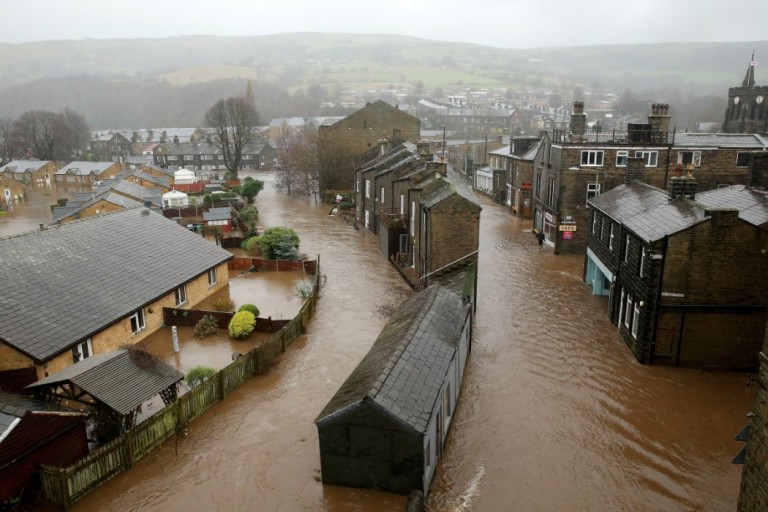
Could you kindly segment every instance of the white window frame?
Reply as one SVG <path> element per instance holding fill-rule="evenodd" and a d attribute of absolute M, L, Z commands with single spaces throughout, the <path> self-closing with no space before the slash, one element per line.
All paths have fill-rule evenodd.
<path fill-rule="evenodd" d="M 187 296 L 186 285 L 184 284 L 175 289 L 175 297 L 176 307 L 180 306 L 187 303 Z"/>
<path fill-rule="evenodd" d="M 367 230 L 370 226 L 370 213 L 368 209 L 366 209 L 364 213 L 364 226 Z"/>
<path fill-rule="evenodd" d="M 602 167 L 604 159 L 604 150 L 582 150 L 581 153 L 580 165 L 586 167 Z"/>
<path fill-rule="evenodd" d="M 624 262 L 627 263 L 628 261 L 630 246 L 630 238 L 628 233 L 626 236 Z"/>
<path fill-rule="evenodd" d="M 616 167 L 625 167 L 627 166 L 628 158 L 628 151 L 622 151 L 624 150 L 620 151 L 616 151 Z"/>
<path fill-rule="evenodd" d="M 76 363 L 85 359 L 86 359 L 94 354 L 92 344 L 91 338 L 87 338 L 87 339 L 75 345 L 72 349 L 73 361 Z"/>
<path fill-rule="evenodd" d="M 609 249 L 612 253 L 613 248 L 614 232 L 614 224 L 615 223 L 611 222 L 610 229 L 609 244 L 608 242 Z"/>
<path fill-rule="evenodd" d="M 384 204 L 385 200 L 385 188 L 386 187 L 382 186 L 380 188 L 380 195 L 379 202 L 382 204 Z"/>
<path fill-rule="evenodd" d="M 216 285 L 218 283 L 216 267 L 208 270 L 207 274 L 208 284 L 209 288 Z"/>
<path fill-rule="evenodd" d="M 415 236 L 415 218 L 416 208 L 415 201 L 412 201 L 411 204 L 410 225 L 410 233 L 412 237 Z"/>
<path fill-rule="evenodd" d="M 621 290 L 620 307 L 620 309 L 618 319 L 618 325 L 620 326 L 623 320 L 624 309 L 625 303 L 625 291 L 622 286 Z"/>
<path fill-rule="evenodd" d="M 658 151 L 635 151 L 635 158 L 645 158 L 645 167 L 657 167 L 658 163 Z"/>
<path fill-rule="evenodd" d="M 625 314 L 624 323 L 625 327 L 630 328 L 632 319 L 632 312 L 633 300 L 632 296 L 628 294 L 627 297 L 626 307 L 624 312 Z"/>
<path fill-rule="evenodd" d="M 645 273 L 644 269 L 645 261 L 646 254 L 644 248 L 640 247 L 640 264 L 639 268 L 638 273 L 641 278 L 645 277 Z"/>
<path fill-rule="evenodd" d="M 400 207 L 399 212 L 400 210 L 400 215 L 404 215 L 405 205 L 404 195 L 402 194 L 400 194 Z"/>
<path fill-rule="evenodd" d="M 694 167 L 700 167 L 701 163 L 701 151 L 679 151 L 678 156 L 677 163 L 683 165 L 684 165 L 684 154 L 691 154 L 691 163 L 693 163 Z"/>
<path fill-rule="evenodd" d="M 591 182 L 587 184 L 586 197 L 585 206 L 589 200 L 600 195 L 601 189 L 601 183 L 596 183 Z"/>
<path fill-rule="evenodd" d="M 359 193 L 360 191 L 360 177 L 356 177 L 355 186 L 355 191 Z"/>
<path fill-rule="evenodd" d="M 365 198 L 370 198 L 370 180 L 366 179 L 365 182 Z"/>
<path fill-rule="evenodd" d="M 632 318 L 631 331 L 633 338 L 637 338 L 639 319 L 640 309 L 638 303 L 635 303 L 634 310 Z"/>
<path fill-rule="evenodd" d="M 144 308 L 140 308 L 131 315 L 130 318 L 131 331 L 133 335 L 135 335 L 146 329 L 146 320 L 144 312 Z"/>
<path fill-rule="evenodd" d="M 592 231 L 592 235 L 596 233 L 596 229 L 598 216 L 599 215 L 597 211 L 595 211 L 593 215 Z"/>

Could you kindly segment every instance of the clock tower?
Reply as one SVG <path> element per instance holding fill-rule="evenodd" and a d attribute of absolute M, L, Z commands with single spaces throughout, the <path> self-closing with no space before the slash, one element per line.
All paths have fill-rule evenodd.
<path fill-rule="evenodd" d="M 741 86 L 730 88 L 728 94 L 728 105 L 726 110 L 723 131 L 727 133 L 747 133 L 768 134 L 768 94 L 768 86 L 757 86 L 755 82 L 755 68 L 757 64 L 753 54 Z"/>

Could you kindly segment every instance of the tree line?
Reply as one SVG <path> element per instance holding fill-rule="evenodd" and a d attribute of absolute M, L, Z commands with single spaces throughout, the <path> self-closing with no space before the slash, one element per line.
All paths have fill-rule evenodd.
<path fill-rule="evenodd" d="M 90 139 L 90 129 L 84 115 L 66 108 L 58 112 L 35 110 L 25 112 L 16 119 L 0 118 L 0 163 L 6 163 L 14 159 L 65 160 L 69 160 L 77 157 L 83 149 L 87 147 Z"/>

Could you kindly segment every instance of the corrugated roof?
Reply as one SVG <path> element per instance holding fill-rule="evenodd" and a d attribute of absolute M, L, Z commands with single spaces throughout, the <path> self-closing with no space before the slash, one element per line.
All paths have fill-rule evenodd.
<path fill-rule="evenodd" d="M 434 285 L 403 302 L 385 326 L 370 350 L 319 415 L 315 423 L 329 420 L 362 400 L 373 400 L 392 415 L 418 432 L 425 432 L 458 345 L 470 305 L 464 303 L 459 296 L 438 285 Z"/>
<path fill-rule="evenodd" d="M 628 228 L 638 236 L 648 242 L 657 240 L 706 220 L 706 216 L 704 208 L 693 201 L 684 198 L 670 199 L 666 192 L 641 182 L 634 182 L 621 185 L 589 201 L 594 206 Z"/>
<path fill-rule="evenodd" d="M 0 302 L 0 339 L 39 361 L 44 361 L 163 295 L 231 258 L 232 254 L 160 215 L 145 208 L 137 208 L 66 223 L 0 240 L 0 282 L 3 286 Z"/>
<path fill-rule="evenodd" d="M 140 351 L 123 349 L 113 352 L 94 355 L 24 388 L 32 390 L 50 387 L 55 387 L 68 382 L 72 383 L 95 399 L 122 415 L 129 413 L 143 403 L 184 378 L 184 374 L 169 365 L 146 353 Z"/>
<path fill-rule="evenodd" d="M 203 219 L 207 221 L 211 221 L 230 220 L 232 217 L 232 209 L 229 207 L 219 207 L 217 208 L 211 208 L 207 211 L 203 213 Z"/>

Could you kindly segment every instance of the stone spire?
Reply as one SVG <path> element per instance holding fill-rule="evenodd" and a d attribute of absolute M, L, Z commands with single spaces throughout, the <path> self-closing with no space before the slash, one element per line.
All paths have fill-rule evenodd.
<path fill-rule="evenodd" d="M 754 66 L 755 68 L 756 63 L 754 59 L 754 52 L 753 52 L 751 60 L 746 72 L 744 79 L 741 86 L 748 87 L 754 87 L 755 85 Z"/>

